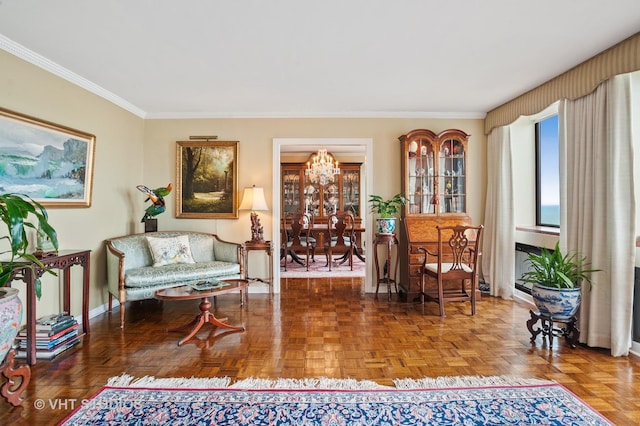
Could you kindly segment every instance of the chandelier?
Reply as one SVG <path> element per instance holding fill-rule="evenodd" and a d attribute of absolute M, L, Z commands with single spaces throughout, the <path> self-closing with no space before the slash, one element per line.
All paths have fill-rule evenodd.
<path fill-rule="evenodd" d="M 326 149 L 319 149 L 317 154 L 307 164 L 307 168 L 305 171 L 305 175 L 309 178 L 312 183 L 318 183 L 321 185 L 325 185 L 330 182 L 334 182 L 334 175 L 340 174 L 340 170 L 338 167 L 338 162 L 329 154 L 328 154 Z"/>

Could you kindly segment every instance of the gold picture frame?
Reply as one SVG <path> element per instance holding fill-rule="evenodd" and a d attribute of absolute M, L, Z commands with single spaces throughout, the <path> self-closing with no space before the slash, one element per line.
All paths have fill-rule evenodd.
<path fill-rule="evenodd" d="M 0 108 L 0 179 L 3 192 L 26 195 L 46 207 L 90 207 L 92 199 L 93 167 L 96 136 L 91 134 L 2 108 Z"/>
<path fill-rule="evenodd" d="M 177 141 L 176 162 L 176 218 L 214 219 L 238 219 L 237 189 L 238 181 L 238 141 Z"/>

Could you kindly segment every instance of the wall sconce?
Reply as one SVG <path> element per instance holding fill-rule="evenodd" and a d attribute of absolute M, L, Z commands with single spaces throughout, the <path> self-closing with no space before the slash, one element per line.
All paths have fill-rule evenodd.
<path fill-rule="evenodd" d="M 264 242 L 263 229 L 256 211 L 267 211 L 268 207 L 264 195 L 264 188 L 254 186 L 246 188 L 245 187 L 241 204 L 239 208 L 241 210 L 251 210 L 251 242 Z"/>

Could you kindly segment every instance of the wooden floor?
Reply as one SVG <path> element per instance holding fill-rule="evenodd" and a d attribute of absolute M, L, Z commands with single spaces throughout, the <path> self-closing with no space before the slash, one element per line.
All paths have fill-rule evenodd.
<path fill-rule="evenodd" d="M 529 316 L 529 305 L 487 297 L 478 302 L 477 316 L 471 317 L 468 304 L 449 303 L 445 319 L 437 316 L 437 304 L 416 305 L 387 300 L 387 296 L 361 295 L 362 278 L 344 279 L 290 279 L 282 281 L 282 293 L 271 298 L 266 294 L 250 294 L 248 304 L 243 311 L 235 294 L 218 297 L 216 316 L 229 318 L 230 324 L 243 324 L 247 331 L 221 335 L 207 325 L 193 340 L 180 347 L 176 344 L 182 334 L 165 332 L 165 328 L 189 322 L 198 311 L 198 301 L 162 302 L 152 300 L 130 303 L 127 307 L 126 328 L 121 332 L 118 311 L 94 318 L 91 323 L 91 334 L 84 337 L 82 346 L 52 361 L 38 360 L 22 407 L 14 408 L 0 399 L 0 425 L 38 425 L 56 424 L 67 416 L 75 405 L 97 392 L 111 377 L 127 373 L 133 376 L 182 377 L 227 376 L 235 380 L 250 377 L 274 378 L 283 377 L 298 378 L 324 376 L 334 378 L 370 379 L 391 386 L 393 378 L 464 375 L 511 375 L 554 380 L 564 385 L 613 422 L 620 425 L 640 424 L 640 359 L 633 357 L 611 358 L 608 351 L 581 347 L 572 349 L 556 338 L 551 349 L 539 338 L 532 346 L 525 323 Z M 45 408 L 36 408 L 42 400 Z"/>

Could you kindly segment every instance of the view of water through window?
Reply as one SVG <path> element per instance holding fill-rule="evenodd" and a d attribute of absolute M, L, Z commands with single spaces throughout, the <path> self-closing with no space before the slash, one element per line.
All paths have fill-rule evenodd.
<path fill-rule="evenodd" d="M 538 123 L 538 142 L 539 158 L 538 171 L 539 183 L 538 192 L 539 208 L 538 225 L 543 225 L 560 226 L 559 164 L 559 137 L 558 116 L 554 115 Z"/>

